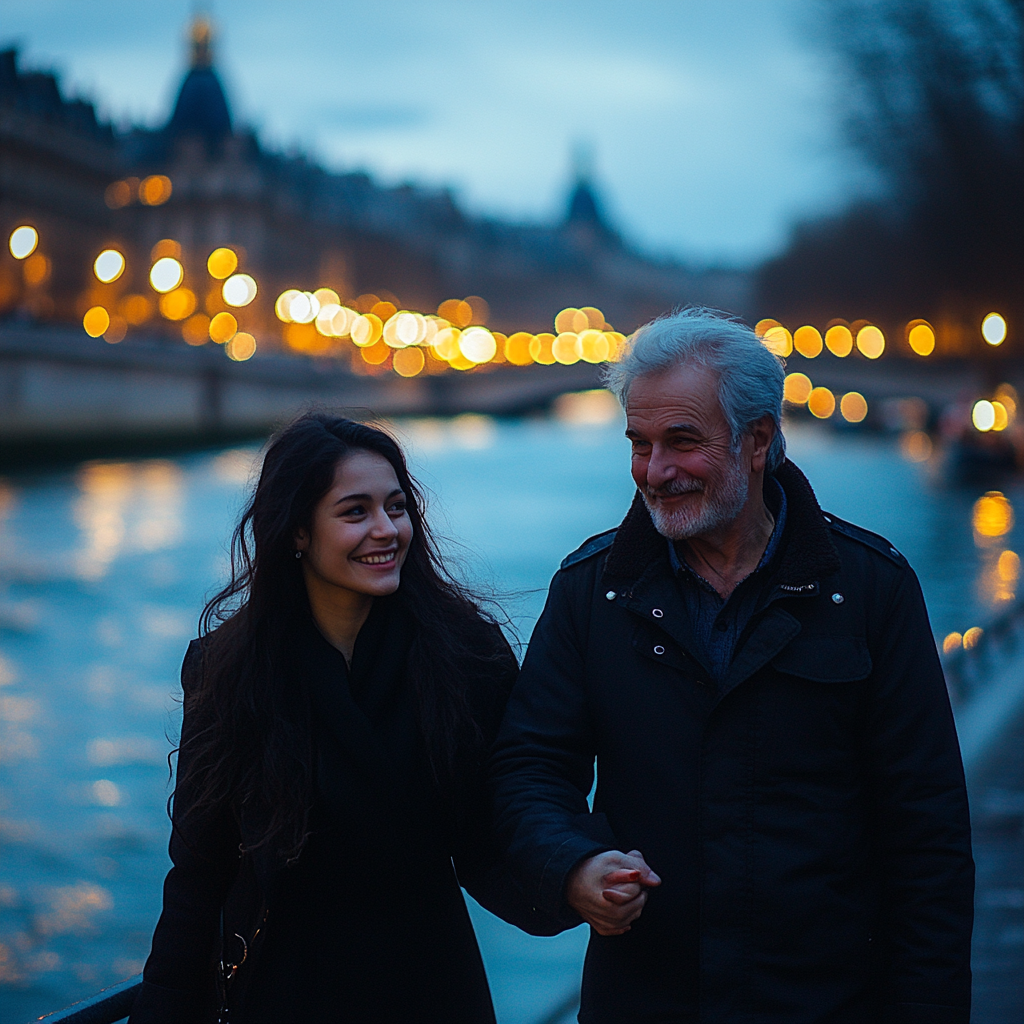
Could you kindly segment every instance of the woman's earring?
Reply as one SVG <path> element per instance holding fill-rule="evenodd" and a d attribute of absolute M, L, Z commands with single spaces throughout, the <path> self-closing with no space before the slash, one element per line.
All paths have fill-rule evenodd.
<path fill-rule="evenodd" d="M 301 559 L 302 555 L 302 551 L 296 551 L 295 554 L 295 558 L 297 559 Z"/>

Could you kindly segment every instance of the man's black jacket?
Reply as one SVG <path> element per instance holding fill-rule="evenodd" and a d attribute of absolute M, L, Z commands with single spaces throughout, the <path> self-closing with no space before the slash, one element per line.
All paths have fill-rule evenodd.
<path fill-rule="evenodd" d="M 555 578 L 506 713 L 494 756 L 498 821 L 514 869 L 540 909 L 571 919 L 563 896 L 568 872 L 583 859 L 605 849 L 640 850 L 662 880 L 629 933 L 604 939 L 593 932 L 584 975 L 581 1022 L 686 1021 L 780 1024 L 887 1021 L 966 1024 L 969 1016 L 973 875 L 966 790 L 952 715 L 919 584 L 906 560 L 882 538 L 821 512 L 806 478 L 788 461 L 775 473 L 788 498 L 786 528 L 759 608 L 747 627 L 725 679 L 716 685 L 699 657 L 662 538 L 639 497 L 618 530 L 593 538 L 565 561 Z M 586 805 L 597 757 L 597 785 L 592 814 Z"/>

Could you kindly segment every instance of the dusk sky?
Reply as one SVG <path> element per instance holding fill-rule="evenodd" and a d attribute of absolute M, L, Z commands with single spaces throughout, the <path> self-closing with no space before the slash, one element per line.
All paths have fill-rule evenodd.
<path fill-rule="evenodd" d="M 206 7 L 217 25 L 216 58 L 237 121 L 256 125 L 265 144 L 303 150 L 333 169 L 364 169 L 383 181 L 450 185 L 469 211 L 534 222 L 560 215 L 569 181 L 573 146 L 583 142 L 592 151 L 594 173 L 611 218 L 627 238 L 649 251 L 691 259 L 749 264 L 781 248 L 794 219 L 837 207 L 869 179 L 855 157 L 842 146 L 833 110 L 836 85 L 833 55 L 815 46 L 815 0 L 592 0 L 588 3 L 532 0 L 330 2 L 249 0 L 221 0 Z M 92 99 L 106 118 L 157 125 L 166 118 L 186 65 L 185 31 L 196 6 L 179 0 L 158 5 L 126 0 L 0 0 L 0 45 L 17 44 L 25 67 L 58 70 L 65 91 Z"/>

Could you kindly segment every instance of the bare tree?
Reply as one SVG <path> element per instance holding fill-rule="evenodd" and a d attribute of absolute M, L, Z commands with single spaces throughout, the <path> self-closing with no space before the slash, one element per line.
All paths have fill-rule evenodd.
<path fill-rule="evenodd" d="M 981 306 L 1022 309 L 1024 292 L 1024 0 L 824 0 L 821 23 L 825 42 L 837 53 L 841 70 L 840 109 L 850 141 L 878 170 L 886 188 L 883 200 L 861 202 L 836 219 L 798 226 L 788 251 L 762 268 L 762 300 L 797 312 L 868 304 L 867 316 L 937 315 L 944 310 L 970 317 Z"/>

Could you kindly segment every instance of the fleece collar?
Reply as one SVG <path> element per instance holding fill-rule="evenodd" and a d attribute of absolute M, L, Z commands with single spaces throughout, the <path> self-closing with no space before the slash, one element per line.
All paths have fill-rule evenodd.
<path fill-rule="evenodd" d="M 788 458 L 773 475 L 786 495 L 787 515 L 777 567 L 772 574 L 772 584 L 797 591 L 839 571 L 841 563 L 821 509 L 809 483 L 801 471 Z M 630 509 L 617 531 L 605 563 L 604 577 L 610 580 L 638 580 L 653 562 L 668 559 L 665 538 L 657 532 L 641 495 L 637 492 Z"/>

